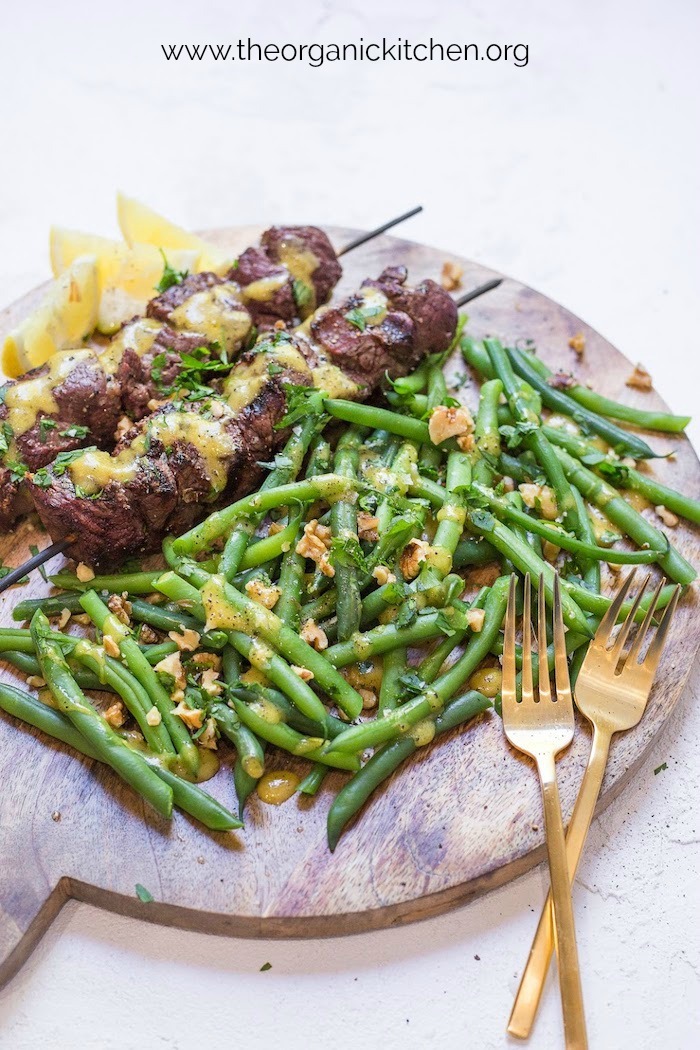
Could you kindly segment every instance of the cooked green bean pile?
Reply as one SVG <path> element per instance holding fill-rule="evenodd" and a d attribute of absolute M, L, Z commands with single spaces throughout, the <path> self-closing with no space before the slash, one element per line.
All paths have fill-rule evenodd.
<path fill-rule="evenodd" d="M 661 591 L 661 606 L 670 599 L 675 582 L 687 587 L 697 574 L 668 538 L 678 515 L 700 523 L 700 503 L 655 481 L 638 463 L 657 455 L 640 435 L 618 424 L 678 434 L 688 419 L 617 404 L 574 382 L 560 386 L 535 354 L 463 336 L 460 351 L 482 383 L 475 415 L 450 394 L 440 357 L 428 358 L 412 375 L 389 384 L 386 408 L 326 398 L 295 387 L 289 390 L 288 439 L 258 491 L 214 512 L 188 533 L 163 543 L 166 568 L 93 576 L 85 568 L 51 577 L 58 591 L 45 599 L 19 601 L 12 615 L 30 626 L 0 629 L 0 653 L 39 689 L 39 697 L 0 684 L 0 707 L 92 759 L 106 763 L 164 817 L 178 806 L 214 831 L 241 828 L 245 803 L 255 789 L 262 800 L 279 803 L 297 792 L 313 797 L 331 770 L 345 777 L 327 816 L 330 849 L 371 795 L 413 752 L 498 704 L 503 624 L 510 573 L 541 577 L 551 603 L 555 571 L 561 576 L 568 649 L 574 670 L 610 600 L 601 591 L 601 566 L 657 565 L 670 584 Z M 237 816 L 197 785 L 215 772 L 219 755 L 232 757 Z M 88 637 L 68 630 L 76 622 L 93 625 Z M 640 496 L 657 511 L 641 513 Z"/>

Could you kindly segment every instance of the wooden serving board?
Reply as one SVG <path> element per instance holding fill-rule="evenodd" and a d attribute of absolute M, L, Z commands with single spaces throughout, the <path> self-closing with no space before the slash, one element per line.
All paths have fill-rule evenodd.
<path fill-rule="evenodd" d="M 14 974 L 66 900 L 71 897 L 150 921 L 214 933 L 248 936 L 307 937 L 355 933 L 429 917 L 516 877 L 544 859 L 543 821 L 536 775 L 531 763 L 506 748 L 499 718 L 492 713 L 422 751 L 396 772 L 331 854 L 325 841 L 325 820 L 330 801 L 343 780 L 339 773 L 328 777 L 316 799 L 294 797 L 278 809 L 250 798 L 244 832 L 211 835 L 179 812 L 169 824 L 146 806 L 108 770 L 0 714 L 0 984 Z M 647 406 L 665 407 L 656 394 L 641 394 L 624 386 L 632 366 L 617 350 L 568 311 L 524 285 L 507 278 L 499 289 L 471 303 L 469 330 L 478 337 L 491 333 L 510 343 L 531 338 L 548 364 L 572 369 L 606 395 Z M 615 740 L 600 806 L 608 804 L 632 776 L 680 696 L 700 638 L 697 596 L 691 591 L 682 602 L 647 713 L 639 727 Z M 435 249 L 385 235 L 345 257 L 341 294 L 389 264 L 406 264 L 412 281 L 439 276 L 444 260 L 453 258 L 464 267 L 463 288 L 468 289 L 494 276 L 494 271 Z M 696 497 L 700 495 L 700 465 L 687 440 L 654 436 L 649 441 L 662 451 L 676 450 L 677 461 L 656 461 L 652 469 L 663 481 Z M 589 733 L 584 725 L 558 766 L 565 814 L 570 814 L 589 748 Z M 17 565 L 28 555 L 29 543 L 45 546 L 48 538 L 27 521 L 0 542 L 2 563 Z M 48 592 L 37 573 L 27 584 L 0 598 L 2 624 L 11 624 L 11 606 L 20 599 Z M 217 242 L 239 250 L 256 240 L 262 226 L 210 233 Z M 1 336 L 41 298 L 39 288 L 0 314 Z M 698 531 L 680 523 L 671 536 L 686 557 L 698 564 Z M 232 807 L 235 799 L 229 769 L 227 764 L 206 787 Z M 567 341 L 579 331 L 586 336 L 586 355 L 579 365 Z M 328 232 L 337 246 L 347 243 L 355 231 L 333 227 Z M 153 893 L 154 903 L 143 903 L 134 895 L 137 882 Z M 294 768 L 292 759 L 274 755 L 269 768 Z M 478 388 L 472 381 L 461 393 L 474 404 Z M 1 665 L 2 678 L 23 685 L 14 671 Z"/>

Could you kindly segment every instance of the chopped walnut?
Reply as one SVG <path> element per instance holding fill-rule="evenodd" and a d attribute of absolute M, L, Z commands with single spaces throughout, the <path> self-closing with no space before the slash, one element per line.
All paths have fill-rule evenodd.
<path fill-rule="evenodd" d="M 126 416 L 122 416 L 117 425 L 114 436 L 116 442 L 119 442 L 134 425 L 133 421 Z"/>
<path fill-rule="evenodd" d="M 61 612 L 57 622 L 58 629 L 63 630 L 71 619 L 71 611 L 67 608 L 63 608 Z"/>
<path fill-rule="evenodd" d="M 584 353 L 586 345 L 585 336 L 580 332 L 569 339 L 568 344 L 571 349 L 580 357 L 582 357 Z"/>
<path fill-rule="evenodd" d="M 296 546 L 296 553 L 315 562 L 322 573 L 328 577 L 335 576 L 335 570 L 330 561 L 329 554 L 331 538 L 331 529 L 320 524 L 315 517 L 304 525 L 304 534 Z"/>
<path fill-rule="evenodd" d="M 474 420 L 469 410 L 463 406 L 457 407 L 437 406 L 431 414 L 429 421 L 429 433 L 431 441 L 437 445 L 452 437 L 465 440 L 468 445 L 470 437 L 473 447 Z M 469 448 L 463 448 L 463 451 L 469 451 Z M 462 441 L 458 442 L 462 448 Z"/>
<path fill-rule="evenodd" d="M 549 540 L 543 540 L 542 547 L 543 556 L 547 561 L 551 563 L 555 562 L 560 552 L 561 548 Z"/>
<path fill-rule="evenodd" d="M 312 680 L 314 677 L 314 673 L 310 670 L 306 668 L 302 667 L 298 665 L 291 665 L 291 667 L 294 672 L 301 680 L 306 682 Z"/>
<path fill-rule="evenodd" d="M 125 723 L 127 716 L 125 708 L 121 701 L 116 701 L 106 710 L 104 716 L 109 725 L 115 728 L 119 728 Z"/>
<path fill-rule="evenodd" d="M 222 689 L 222 684 L 219 680 L 219 672 L 211 668 L 206 668 L 201 675 L 201 688 L 209 695 L 213 697 L 221 695 Z"/>
<path fill-rule="evenodd" d="M 444 289 L 449 292 L 454 291 L 461 287 L 461 283 L 464 271 L 462 266 L 453 261 L 445 261 L 442 268 L 441 275 L 441 284 Z"/>
<path fill-rule="evenodd" d="M 219 672 L 222 665 L 222 658 L 214 653 L 197 653 L 191 658 L 190 663 L 204 667 L 208 667 Z"/>
<path fill-rule="evenodd" d="M 284 530 L 285 526 L 280 522 L 276 521 L 272 521 L 269 525 L 268 531 L 268 535 L 275 535 Z"/>
<path fill-rule="evenodd" d="M 374 543 L 378 541 L 378 536 L 379 518 L 362 511 L 358 514 L 358 532 L 359 538 L 367 542 Z"/>
<path fill-rule="evenodd" d="M 265 584 L 259 577 L 246 582 L 245 590 L 249 597 L 254 601 L 268 609 L 273 609 L 281 595 L 281 588 L 275 585 Z"/>
<path fill-rule="evenodd" d="M 160 641 L 160 637 L 150 625 L 142 624 L 139 631 L 139 640 L 145 644 L 155 644 Z"/>
<path fill-rule="evenodd" d="M 636 468 L 636 460 L 629 456 L 621 459 L 620 462 L 621 465 L 632 469 Z"/>
<path fill-rule="evenodd" d="M 89 616 L 83 613 L 84 614 L 73 614 L 73 621 L 77 624 L 84 626 L 89 626 L 92 622 Z"/>
<path fill-rule="evenodd" d="M 279 331 L 283 331 L 286 327 L 286 323 L 283 319 L 279 319 L 274 323 L 274 328 Z"/>
<path fill-rule="evenodd" d="M 109 635 L 105 635 L 103 638 L 103 647 L 108 656 L 115 658 L 120 658 L 120 651 L 118 643 Z"/>
<path fill-rule="evenodd" d="M 204 711 L 198 708 L 194 709 L 189 707 L 181 699 L 171 713 L 178 717 L 191 729 L 200 729 L 203 723 Z"/>
<path fill-rule="evenodd" d="M 328 639 L 324 630 L 317 625 L 314 619 L 307 619 L 302 626 L 300 634 L 301 638 L 313 647 L 317 651 L 325 650 L 328 646 Z"/>
<path fill-rule="evenodd" d="M 513 492 L 515 488 L 515 483 L 513 478 L 509 476 L 504 476 L 501 480 L 501 484 L 504 492 Z"/>
<path fill-rule="evenodd" d="M 114 594 L 109 597 L 107 604 L 110 610 L 117 618 L 120 622 L 128 626 L 130 625 L 130 619 L 132 611 L 132 606 L 127 597 L 127 591 L 120 595 Z"/>
<path fill-rule="evenodd" d="M 161 714 L 157 707 L 155 705 L 150 708 L 145 717 L 146 723 L 150 726 L 155 727 L 161 724 L 162 719 Z"/>
<path fill-rule="evenodd" d="M 396 582 L 396 575 L 390 571 L 387 566 L 379 564 L 372 571 L 373 578 L 382 586 L 386 584 Z"/>
<path fill-rule="evenodd" d="M 147 403 L 147 407 L 150 412 L 154 412 L 158 410 L 162 405 L 166 404 L 166 401 L 157 399 L 152 397 Z"/>
<path fill-rule="evenodd" d="M 91 568 L 80 561 L 76 569 L 76 576 L 80 582 L 89 582 L 95 578 L 95 573 Z"/>
<path fill-rule="evenodd" d="M 413 537 L 408 543 L 401 554 L 400 561 L 400 565 L 401 571 L 405 579 L 412 579 L 416 577 L 420 570 L 420 563 L 426 559 L 430 546 L 427 542 Z"/>
<path fill-rule="evenodd" d="M 378 700 L 377 694 L 372 690 L 365 687 L 358 687 L 357 691 L 362 698 L 362 704 L 363 710 L 370 710 L 377 706 Z"/>
<path fill-rule="evenodd" d="M 27 684 L 31 687 L 39 689 L 43 688 L 46 684 L 45 680 L 41 676 L 37 675 L 29 675 L 26 680 Z"/>
<path fill-rule="evenodd" d="M 51 819 L 55 822 L 60 822 L 61 818 L 61 814 L 60 811 L 56 810 L 51 813 Z"/>
<path fill-rule="evenodd" d="M 168 633 L 168 637 L 175 642 L 179 650 L 185 652 L 191 652 L 197 649 L 200 642 L 200 634 L 196 631 L 190 628 L 184 628 L 181 633 L 173 630 Z"/>
<path fill-rule="evenodd" d="M 213 399 L 209 402 L 208 409 L 211 414 L 212 418 L 218 419 L 223 417 L 226 413 L 226 406 L 221 402 Z"/>
<path fill-rule="evenodd" d="M 653 386 L 651 376 L 641 364 L 637 364 L 634 370 L 625 382 L 627 386 L 644 391 L 651 391 Z"/>
<path fill-rule="evenodd" d="M 485 616 L 485 610 L 481 609 L 472 609 L 467 611 L 466 617 L 469 628 L 475 633 L 480 633 L 483 627 Z"/>
<path fill-rule="evenodd" d="M 517 486 L 526 506 L 531 509 L 539 509 L 543 517 L 548 520 L 555 520 L 558 515 L 558 510 L 554 493 L 552 489 L 548 486 L 531 483 L 524 483 Z"/>
<path fill-rule="evenodd" d="M 576 380 L 572 374 L 559 370 L 548 378 L 547 381 L 548 385 L 555 389 L 562 390 L 570 389 L 572 387 L 576 385 Z"/>
<path fill-rule="evenodd" d="M 678 525 L 679 519 L 675 514 L 670 511 L 663 505 L 659 505 L 654 508 L 656 513 L 667 527 L 672 528 Z"/>
<path fill-rule="evenodd" d="M 173 678 L 176 688 L 180 690 L 184 690 L 186 683 L 186 674 L 181 662 L 181 653 L 178 651 L 169 655 L 155 665 L 155 671 L 166 674 Z"/>
<path fill-rule="evenodd" d="M 205 728 L 201 735 L 198 738 L 199 745 L 212 750 L 217 750 L 218 744 L 217 746 L 216 724 L 214 718 L 210 716 L 207 720 Z"/>

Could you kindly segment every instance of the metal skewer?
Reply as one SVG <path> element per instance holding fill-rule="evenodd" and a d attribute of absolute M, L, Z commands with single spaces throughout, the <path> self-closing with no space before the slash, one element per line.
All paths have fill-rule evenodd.
<path fill-rule="evenodd" d="M 41 566 L 58 554 L 66 551 L 74 541 L 75 537 L 71 536 L 52 544 L 0 579 L 0 594 L 19 581 L 31 571 Z M 342 255 L 375 237 L 395 225 L 422 210 L 422 206 L 418 206 L 412 210 L 398 217 L 368 233 L 362 235 L 336 253 Z M 465 293 L 456 301 L 456 305 L 460 307 L 467 303 L 496 288 L 502 283 L 503 278 L 494 278 Z"/>

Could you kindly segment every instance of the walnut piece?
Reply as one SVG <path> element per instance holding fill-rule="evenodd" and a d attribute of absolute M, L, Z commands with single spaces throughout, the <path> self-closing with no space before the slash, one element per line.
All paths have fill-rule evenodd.
<path fill-rule="evenodd" d="M 80 582 L 88 582 L 95 578 L 95 573 L 91 568 L 80 561 L 76 569 L 76 576 Z"/>
<path fill-rule="evenodd" d="M 464 271 L 462 266 L 453 261 L 445 261 L 442 268 L 441 275 L 441 284 L 444 289 L 449 292 L 454 291 L 460 288 Z"/>
<path fill-rule="evenodd" d="M 483 627 L 485 616 L 485 610 L 481 609 L 472 609 L 467 611 L 466 617 L 469 628 L 475 633 L 480 633 Z"/>
<path fill-rule="evenodd" d="M 71 611 L 67 608 L 61 609 L 61 612 L 57 624 L 59 630 L 62 631 L 67 625 L 71 618 Z"/>
<path fill-rule="evenodd" d="M 679 519 L 675 514 L 662 505 L 659 505 L 654 508 L 656 513 L 667 527 L 672 528 L 676 527 L 678 525 Z"/>
<path fill-rule="evenodd" d="M 517 486 L 526 506 L 531 509 L 538 509 L 546 520 L 555 520 L 558 515 L 558 509 L 554 492 L 549 486 L 532 483 L 524 483 Z"/>
<path fill-rule="evenodd" d="M 105 712 L 104 716 L 109 725 L 115 728 L 119 728 L 125 723 L 127 716 L 125 708 L 121 701 L 115 701 Z"/>
<path fill-rule="evenodd" d="M 103 638 L 103 647 L 108 656 L 115 658 L 120 658 L 120 650 L 116 641 L 110 635 L 105 635 Z"/>
<path fill-rule="evenodd" d="M 438 445 L 452 437 L 457 437 L 459 446 L 464 451 L 470 451 L 473 446 L 474 419 L 468 409 L 463 406 L 457 407 L 437 406 L 431 414 L 429 421 L 429 434 L 432 442 Z"/>
<path fill-rule="evenodd" d="M 358 515 L 358 534 L 360 539 L 372 543 L 378 542 L 378 536 L 379 518 L 362 511 Z"/>
<path fill-rule="evenodd" d="M 44 678 L 38 675 L 29 675 L 26 680 L 27 685 L 31 687 L 39 689 L 43 688 L 46 684 Z"/>
<path fill-rule="evenodd" d="M 263 580 L 256 578 L 246 582 L 245 590 L 249 597 L 254 601 L 268 609 L 273 609 L 281 595 L 281 590 L 278 586 L 270 584 L 265 584 Z"/>
<path fill-rule="evenodd" d="M 543 540 L 542 545 L 542 550 L 544 558 L 550 563 L 554 563 L 560 552 L 561 548 L 549 540 Z"/>
<path fill-rule="evenodd" d="M 652 390 L 653 385 L 651 376 L 641 364 L 637 364 L 634 370 L 626 381 L 626 386 L 644 391 L 648 391 Z"/>
<path fill-rule="evenodd" d="M 328 646 L 328 639 L 324 630 L 317 625 L 314 619 L 311 618 L 306 620 L 302 626 L 300 634 L 301 638 L 313 647 L 316 651 L 324 651 Z"/>
<path fill-rule="evenodd" d="M 387 566 L 381 564 L 374 567 L 372 574 L 373 578 L 382 586 L 386 584 L 396 582 L 396 575 L 390 571 Z"/>
<path fill-rule="evenodd" d="M 173 710 L 172 714 L 178 717 L 191 729 L 200 729 L 203 723 L 204 711 L 201 709 L 194 709 L 189 707 L 181 700 Z"/>
<path fill-rule="evenodd" d="M 206 668 L 201 675 L 201 688 L 209 695 L 213 697 L 221 695 L 222 689 L 222 684 L 219 680 L 219 672 L 211 668 Z"/>
<path fill-rule="evenodd" d="M 199 745 L 212 750 L 217 750 L 218 744 L 217 746 L 216 724 L 214 718 L 210 716 L 207 720 L 205 728 L 201 735 L 198 738 Z"/>
<path fill-rule="evenodd" d="M 555 389 L 562 390 L 566 390 L 576 385 L 576 380 L 572 374 L 559 370 L 549 377 L 547 380 L 548 385 Z"/>
<path fill-rule="evenodd" d="M 413 537 L 408 543 L 401 554 L 400 561 L 400 565 L 401 571 L 405 579 L 412 579 L 416 577 L 420 570 L 420 563 L 425 561 L 431 546 L 425 541 Z"/>
<path fill-rule="evenodd" d="M 127 626 L 130 626 L 130 619 L 132 611 L 132 606 L 127 597 L 127 591 L 120 595 L 114 594 L 110 596 L 107 604 L 111 612 L 116 616 L 119 621 Z"/>
<path fill-rule="evenodd" d="M 162 722 L 161 713 L 155 705 L 150 708 L 145 717 L 146 722 L 149 726 L 156 727 Z"/>
<path fill-rule="evenodd" d="M 155 644 L 160 641 L 160 637 L 150 625 L 142 624 L 139 631 L 139 641 L 145 644 Z"/>
<path fill-rule="evenodd" d="M 186 674 L 181 662 L 181 653 L 178 651 L 169 655 L 155 665 L 155 671 L 166 674 L 173 678 L 177 690 L 184 690 L 186 683 Z"/>
<path fill-rule="evenodd" d="M 122 416 L 117 425 L 114 436 L 116 442 L 119 442 L 134 425 L 133 421 L 126 416 Z"/>
<path fill-rule="evenodd" d="M 580 332 L 569 339 L 568 344 L 571 349 L 580 357 L 582 357 L 584 353 L 586 345 L 585 336 Z"/>
<path fill-rule="evenodd" d="M 357 691 L 362 698 L 362 704 L 363 710 L 370 710 L 377 706 L 378 700 L 377 694 L 372 690 L 365 687 L 358 687 Z"/>
<path fill-rule="evenodd" d="M 184 628 L 181 633 L 174 631 L 168 632 L 168 637 L 175 642 L 180 651 L 189 652 L 196 650 L 200 642 L 200 634 L 196 631 L 190 628 Z"/>
<path fill-rule="evenodd" d="M 313 561 L 325 576 L 330 577 L 335 576 L 335 570 L 330 561 L 329 553 L 331 538 L 331 530 L 327 526 L 321 525 L 315 517 L 304 525 L 304 534 L 296 546 L 296 553 Z"/>
<path fill-rule="evenodd" d="M 291 665 L 291 668 L 293 671 L 301 680 L 306 682 L 312 680 L 314 677 L 314 673 L 310 670 L 306 668 L 302 667 L 298 665 Z"/>

